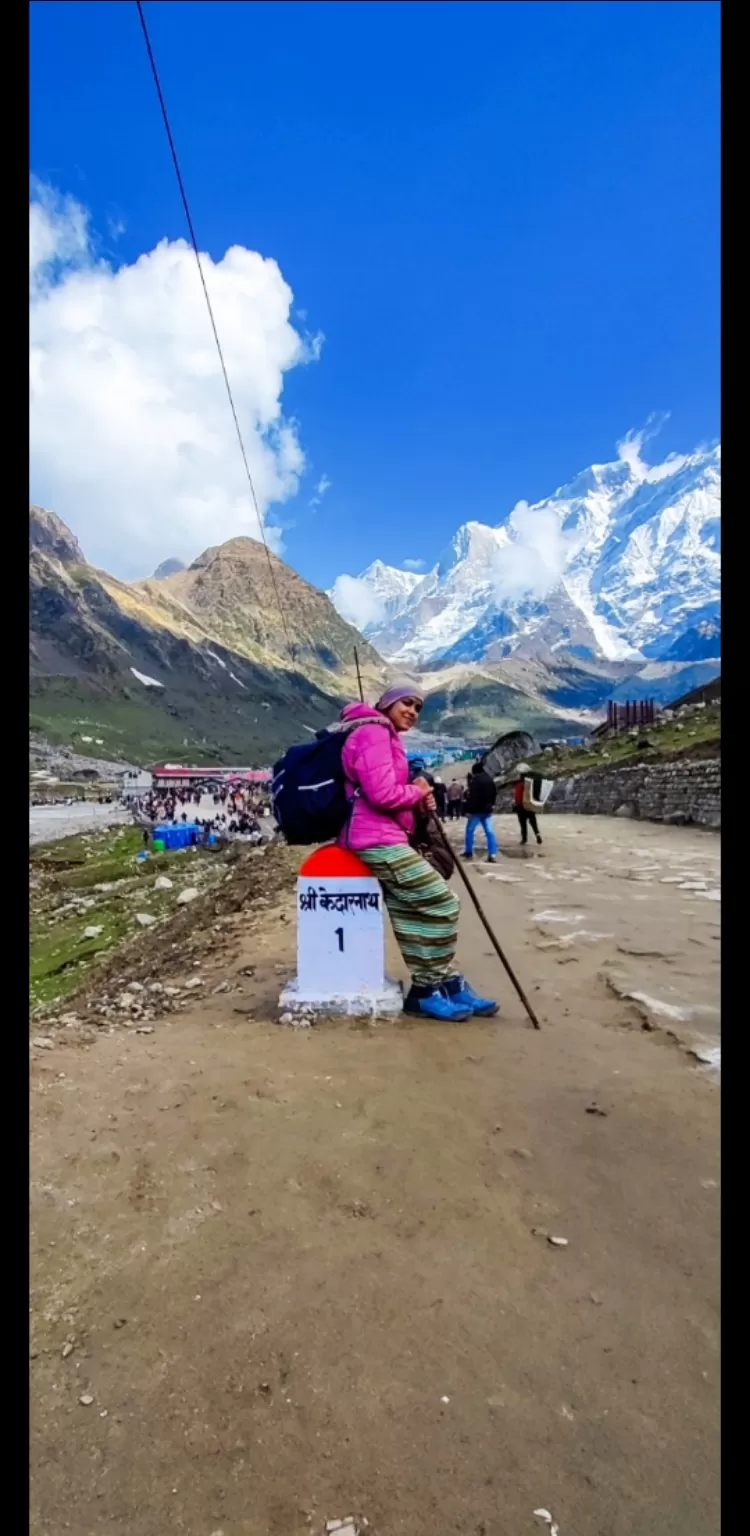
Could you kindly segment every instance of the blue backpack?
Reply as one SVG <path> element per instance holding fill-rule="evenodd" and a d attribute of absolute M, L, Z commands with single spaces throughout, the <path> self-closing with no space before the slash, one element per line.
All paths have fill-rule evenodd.
<path fill-rule="evenodd" d="M 346 779 L 342 764 L 342 750 L 351 731 L 360 725 L 381 722 L 375 713 L 371 719 L 362 718 L 319 731 L 308 743 L 292 746 L 273 767 L 272 784 L 273 811 L 278 826 L 289 844 L 304 846 L 329 841 L 336 838 L 348 821 L 354 802 L 346 793 Z"/>

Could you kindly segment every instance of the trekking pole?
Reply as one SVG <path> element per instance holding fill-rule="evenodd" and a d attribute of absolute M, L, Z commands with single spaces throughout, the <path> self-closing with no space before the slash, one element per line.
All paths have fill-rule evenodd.
<path fill-rule="evenodd" d="M 354 647 L 354 657 L 358 683 L 360 697 L 360 701 L 364 702 L 364 697 L 359 662 L 357 647 Z"/>
<path fill-rule="evenodd" d="M 502 949 L 486 917 L 466 872 L 460 863 L 437 817 L 431 812 L 430 819 L 442 843 L 452 860 L 454 867 L 459 874 L 489 938 L 518 995 L 535 1030 L 541 1030 L 541 1025 L 524 991 Z"/>

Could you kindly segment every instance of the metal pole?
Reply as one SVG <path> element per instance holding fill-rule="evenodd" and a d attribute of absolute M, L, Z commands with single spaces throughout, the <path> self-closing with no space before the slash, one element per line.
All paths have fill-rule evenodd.
<path fill-rule="evenodd" d="M 364 697 L 361 676 L 357 648 L 354 646 L 354 656 L 360 697 L 360 701 L 364 702 Z"/>
<path fill-rule="evenodd" d="M 535 1030 L 541 1030 L 541 1025 L 497 939 L 485 915 L 465 870 L 457 858 L 453 848 L 446 836 L 442 826 L 436 816 L 432 814 L 430 819 L 439 836 L 440 840 L 452 859 L 454 867 L 458 872 L 491 942 L 522 1003 Z"/>

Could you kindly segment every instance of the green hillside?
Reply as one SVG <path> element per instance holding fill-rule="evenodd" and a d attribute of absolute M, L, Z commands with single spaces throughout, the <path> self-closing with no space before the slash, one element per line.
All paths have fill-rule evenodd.
<path fill-rule="evenodd" d="M 537 738 L 573 736 L 583 733 L 580 724 L 545 707 L 542 702 L 515 688 L 481 677 L 463 680 L 456 688 L 442 687 L 428 694 L 420 719 L 420 728 L 440 734 L 491 740 L 503 733 L 515 729 L 523 729 Z"/>

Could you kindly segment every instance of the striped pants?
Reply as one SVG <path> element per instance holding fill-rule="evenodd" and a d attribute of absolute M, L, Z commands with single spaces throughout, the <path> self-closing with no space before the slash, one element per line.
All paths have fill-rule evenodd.
<path fill-rule="evenodd" d="M 454 960 L 457 943 L 459 900 L 440 874 L 408 845 L 394 845 L 357 851 L 358 855 L 380 882 L 395 936 L 414 983 L 419 986 L 437 985 L 455 973 Z"/>

